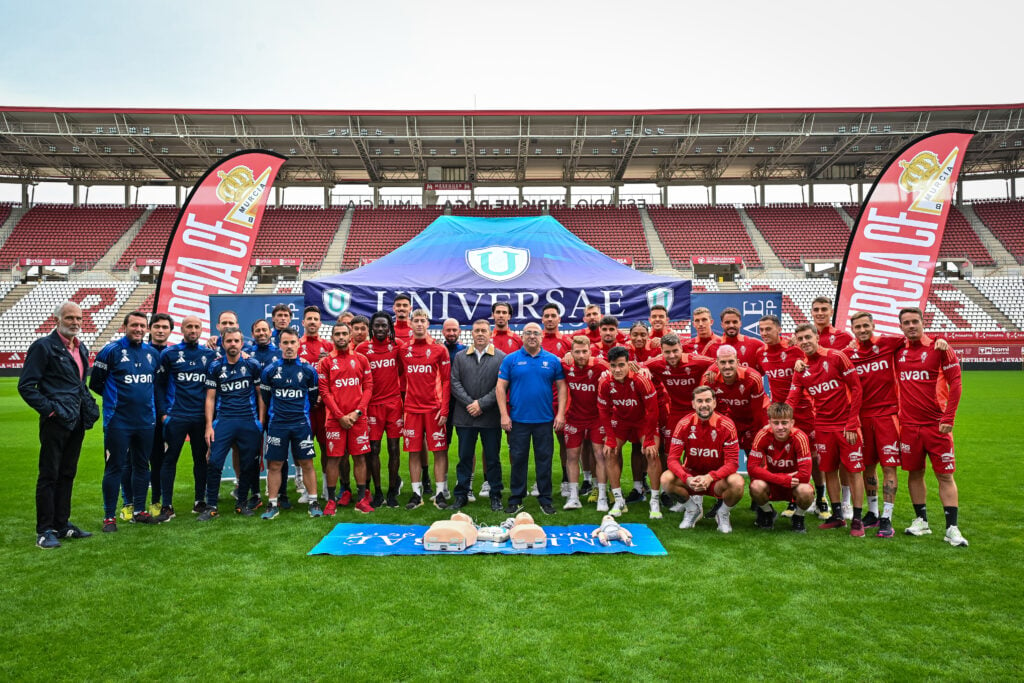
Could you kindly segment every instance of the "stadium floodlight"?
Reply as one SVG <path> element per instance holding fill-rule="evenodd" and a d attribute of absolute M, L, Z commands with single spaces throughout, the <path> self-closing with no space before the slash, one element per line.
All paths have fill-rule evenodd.
<path fill-rule="evenodd" d="M 657 149 L 659 148 L 655 147 L 651 149 L 653 155 L 657 155 L 659 150 Z"/>
<path fill-rule="evenodd" d="M 630 128 L 628 128 L 624 130 L 624 135 L 627 137 L 631 137 L 634 131 Z"/>
<path fill-rule="evenodd" d="M 133 135 L 137 133 L 137 127 L 131 125 L 128 129 L 129 134 Z"/>
<path fill-rule="evenodd" d="M 136 151 L 135 147 L 130 146 L 127 148 L 127 152 L 130 154 L 134 154 L 137 152 Z"/>
<path fill-rule="evenodd" d="M 375 130 L 375 136 L 381 136 L 382 134 L 382 130 L 378 128 L 376 129 Z"/>
<path fill-rule="evenodd" d="M 859 145 L 853 145 L 850 151 L 857 152 L 859 151 Z"/>
<path fill-rule="evenodd" d="M 336 135 L 336 129 L 332 128 L 328 129 L 327 133 L 329 136 L 333 136 Z"/>
<path fill-rule="evenodd" d="M 150 135 L 151 131 L 150 127 L 143 127 L 142 130 L 142 134 L 146 135 Z"/>
<path fill-rule="evenodd" d="M 496 148 L 492 150 L 492 154 L 494 155 L 498 155 L 500 151 L 500 150 Z"/>
<path fill-rule="evenodd" d="M 859 127 L 858 125 L 854 125 L 850 127 L 850 132 L 853 133 L 858 133 L 859 131 Z"/>
<path fill-rule="evenodd" d="M 336 148 L 332 148 L 331 150 L 331 154 L 333 155 L 337 155 L 339 154 L 339 150 Z"/>
<path fill-rule="evenodd" d="M 478 152 L 478 155 L 485 155 L 487 154 L 487 150 L 485 148 L 481 148 Z"/>
<path fill-rule="evenodd" d="M 819 149 L 820 149 L 820 152 L 827 152 L 828 150 L 828 146 L 826 145 L 821 145 Z"/>
<path fill-rule="evenodd" d="M 768 146 L 767 148 L 767 152 L 770 153 L 774 153 L 775 151 L 775 147 L 773 146 Z"/>
<path fill-rule="evenodd" d="M 1009 146 L 1005 140 L 1003 141 L 1001 141 L 999 145 L 1000 148 L 1005 148 Z"/>
<path fill-rule="evenodd" d="M 724 152 L 724 148 L 721 146 L 717 146 L 716 151 L 720 154 Z"/>
<path fill-rule="evenodd" d="M 101 126 L 97 126 L 95 129 L 95 133 L 97 134 L 101 134 L 104 132 L 104 128 Z"/>
<path fill-rule="evenodd" d="M 340 135 L 343 136 L 348 136 L 350 132 L 348 128 L 342 128 L 340 131 Z"/>
<path fill-rule="evenodd" d="M 694 148 L 694 152 L 697 154 L 699 154 L 702 152 L 702 148 L 699 146 L 698 146 Z"/>
<path fill-rule="evenodd" d="M 594 155 L 598 155 L 599 153 L 599 148 L 593 148 L 592 150 L 592 154 Z"/>
<path fill-rule="evenodd" d="M 450 150 L 449 151 L 451 156 L 456 156 L 457 154 L 457 149 L 455 148 L 450 148 Z"/>
<path fill-rule="evenodd" d="M 361 128 L 359 133 L 361 137 L 362 136 L 367 136 L 368 132 L 366 128 Z"/>
<path fill-rule="evenodd" d="M 223 154 L 223 148 L 218 147 L 216 148 L 215 149 L 215 153 L 218 154 Z"/>
<path fill-rule="evenodd" d="M 510 155 L 511 153 L 511 149 L 506 147 L 504 151 L 505 155 Z"/>
<path fill-rule="evenodd" d="M 111 153 L 111 147 L 107 146 L 104 146 L 103 149 L 104 153 Z"/>
<path fill-rule="evenodd" d="M 651 135 L 653 131 L 652 130 L 651 128 L 645 128 L 644 130 L 644 134 L 647 135 Z"/>
<path fill-rule="evenodd" d="M 76 145 L 72 147 L 72 151 L 76 153 L 80 152 L 80 147 Z"/>
<path fill-rule="evenodd" d="M 55 145 L 49 145 L 48 147 L 48 151 L 52 153 L 57 151 L 57 149 Z"/>
<path fill-rule="evenodd" d="M 108 127 L 108 134 L 117 134 L 118 131 L 116 127 Z"/>
<path fill-rule="evenodd" d="M 374 149 L 374 154 L 377 155 L 381 155 L 381 149 L 377 148 Z"/>
<path fill-rule="evenodd" d="M 542 149 L 540 148 L 535 148 L 534 153 L 536 154 L 534 155 L 539 155 L 542 153 Z"/>
<path fill-rule="evenodd" d="M 610 130 L 610 134 L 613 136 L 617 136 L 618 134 L 618 130 L 617 128 L 613 128 Z"/>
<path fill-rule="evenodd" d="M 664 135 L 665 133 L 665 129 L 661 127 L 656 128 L 657 135 Z"/>
<path fill-rule="evenodd" d="M 563 153 L 563 148 L 556 148 L 556 155 L 562 155 Z"/>
<path fill-rule="evenodd" d="M 882 146 L 880 145 L 875 145 L 874 147 L 874 151 L 877 152 L 881 152 L 882 150 Z"/>
<path fill-rule="evenodd" d="M 610 150 L 612 155 L 617 154 L 619 153 L 619 149 L 615 147 L 614 147 Z"/>
<path fill-rule="evenodd" d="M 753 154 L 755 151 L 755 147 L 753 146 L 748 146 L 747 151 L 748 153 Z"/>
<path fill-rule="evenodd" d="M 838 127 L 837 132 L 840 133 L 846 133 L 846 126 L 844 125 L 842 125 Z"/>
<path fill-rule="evenodd" d="M 1021 147 L 1022 145 L 1022 141 L 1018 139 L 1014 141 L 1014 147 Z"/>
<path fill-rule="evenodd" d="M 888 133 L 892 132 L 892 126 L 887 124 L 883 126 L 883 131 L 884 133 Z"/>
<path fill-rule="evenodd" d="M 296 148 L 290 148 L 289 150 L 289 154 L 293 155 L 297 154 L 297 152 Z"/>
<path fill-rule="evenodd" d="M 878 131 L 878 127 L 873 125 L 869 127 L 869 132 L 872 133 L 877 133 Z"/>

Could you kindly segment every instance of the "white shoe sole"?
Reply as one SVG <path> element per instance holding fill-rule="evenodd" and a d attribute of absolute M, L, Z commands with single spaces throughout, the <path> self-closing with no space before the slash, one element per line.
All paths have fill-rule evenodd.
<path fill-rule="evenodd" d="M 608 512 L 610 508 L 607 501 L 598 501 L 596 509 L 598 512 Z"/>
<path fill-rule="evenodd" d="M 579 509 L 583 508 L 581 502 L 577 499 L 569 499 L 563 506 L 563 510 Z"/>

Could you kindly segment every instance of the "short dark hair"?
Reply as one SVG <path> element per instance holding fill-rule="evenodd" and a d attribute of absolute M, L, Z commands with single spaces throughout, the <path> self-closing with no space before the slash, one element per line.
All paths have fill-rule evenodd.
<path fill-rule="evenodd" d="M 284 311 L 288 313 L 290 318 L 292 315 L 292 311 L 289 305 L 283 303 L 279 303 L 274 306 L 271 313 L 272 317 L 279 312 Z"/>
<path fill-rule="evenodd" d="M 609 326 L 613 326 L 618 327 L 618 320 L 613 316 L 609 315 L 605 315 L 600 319 L 599 323 L 599 327 Z"/>
<path fill-rule="evenodd" d="M 411 298 L 409 294 L 400 293 L 395 296 L 393 302 L 397 302 L 401 300 L 405 300 L 411 302 Z"/>
<path fill-rule="evenodd" d="M 898 319 L 902 324 L 902 319 L 903 315 L 907 313 L 914 314 L 918 315 L 923 322 L 924 318 L 923 311 L 918 307 L 905 307 L 900 310 L 898 315 Z"/>
<path fill-rule="evenodd" d="M 504 301 L 497 301 L 492 304 L 491 309 L 492 315 L 497 309 L 501 307 L 505 307 L 511 316 L 512 311 L 511 306 L 508 302 Z"/>
<path fill-rule="evenodd" d="M 303 310 L 303 318 L 309 313 L 314 312 L 320 315 L 321 311 L 319 307 L 315 305 L 306 306 Z"/>
<path fill-rule="evenodd" d="M 297 332 L 294 328 L 289 327 L 279 330 L 278 335 L 279 342 L 283 336 L 288 335 L 294 336 L 298 340 L 299 336 Z"/>
<path fill-rule="evenodd" d="M 665 334 L 660 338 L 660 342 L 661 346 L 672 346 L 680 344 L 680 340 L 679 335 L 673 332 Z"/>
<path fill-rule="evenodd" d="M 629 329 L 630 333 L 638 326 L 646 330 L 650 330 L 648 324 L 644 321 L 636 321 L 631 325 Z"/>
<path fill-rule="evenodd" d="M 545 304 L 542 310 L 542 314 L 549 309 L 553 309 L 559 311 L 560 311 L 560 306 L 552 302 L 548 302 L 550 303 Z M 561 313 L 559 312 L 559 316 Z"/>
<path fill-rule="evenodd" d="M 629 352 L 628 354 L 628 349 L 622 346 L 616 346 L 608 351 L 607 357 L 609 364 L 621 358 L 625 358 L 628 360 Z"/>
<path fill-rule="evenodd" d="M 135 317 L 141 318 L 148 323 L 148 319 L 147 315 L 143 312 L 138 310 L 133 310 L 124 317 L 123 324 L 126 327 L 130 318 Z"/>
<path fill-rule="evenodd" d="M 172 318 L 169 314 L 165 313 L 154 313 L 151 318 L 149 322 L 150 326 L 158 322 L 165 321 L 169 323 L 171 331 L 175 326 Z"/>
<path fill-rule="evenodd" d="M 228 327 L 223 331 L 221 339 L 223 340 L 225 338 L 230 334 L 234 334 L 236 333 L 243 337 L 244 342 L 244 336 L 242 335 L 241 330 L 237 327 Z"/>
<path fill-rule="evenodd" d="M 701 385 L 694 388 L 692 393 L 692 397 L 695 398 L 700 394 L 705 393 L 711 393 L 714 397 L 714 390 L 709 386 L 705 385 Z"/>
<path fill-rule="evenodd" d="M 361 324 L 365 325 L 369 328 L 369 319 L 365 316 L 361 315 L 357 315 L 352 318 L 349 322 L 350 325 Z"/>
<path fill-rule="evenodd" d="M 794 331 L 794 337 L 798 334 L 803 331 L 810 330 L 814 332 L 815 337 L 820 336 L 816 327 L 813 323 L 806 322 L 798 325 L 797 326 Z"/>
<path fill-rule="evenodd" d="M 812 302 L 812 307 L 814 303 L 815 304 L 822 303 L 829 305 L 831 307 L 833 306 L 833 302 L 829 297 L 825 296 L 819 296 L 814 298 Z"/>
<path fill-rule="evenodd" d="M 727 307 L 720 312 L 720 321 L 723 320 L 726 315 L 736 315 L 742 322 L 742 316 L 739 310 L 733 307 Z"/>
<path fill-rule="evenodd" d="M 234 310 L 228 309 L 219 313 L 217 321 L 220 322 L 220 320 L 224 315 L 228 314 L 233 315 L 237 322 L 238 318 L 237 314 Z"/>
<path fill-rule="evenodd" d="M 650 307 L 650 311 L 652 312 L 656 310 L 660 310 L 666 312 L 667 315 L 668 311 L 667 307 L 661 304 L 656 304 Z"/>
<path fill-rule="evenodd" d="M 256 326 L 261 323 L 267 324 L 269 330 L 272 327 L 269 322 L 261 318 L 256 320 L 252 323 L 250 328 L 251 332 L 254 332 Z"/>
<path fill-rule="evenodd" d="M 341 327 L 347 327 L 351 335 L 352 327 L 351 323 L 338 320 L 333 326 L 332 329 L 332 336 L 333 334 L 333 330 L 337 329 Z"/>
<path fill-rule="evenodd" d="M 777 315 L 771 314 L 762 316 L 759 320 L 759 324 L 761 322 L 770 322 L 777 326 L 777 327 L 781 327 L 781 321 Z"/>

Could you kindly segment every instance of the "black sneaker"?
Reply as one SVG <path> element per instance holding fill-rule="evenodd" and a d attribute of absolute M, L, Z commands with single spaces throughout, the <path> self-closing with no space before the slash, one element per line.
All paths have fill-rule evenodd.
<path fill-rule="evenodd" d="M 371 502 L 371 506 L 375 508 L 379 508 L 383 506 L 385 502 L 385 497 L 382 491 L 377 491 L 372 497 Z"/>
<path fill-rule="evenodd" d="M 117 526 L 115 517 L 112 517 L 103 519 L 102 532 L 107 533 L 117 532 Z"/>
<path fill-rule="evenodd" d="M 429 476 L 425 474 L 422 480 L 424 495 L 428 498 L 433 496 L 434 490 Z"/>
<path fill-rule="evenodd" d="M 787 506 L 787 508 L 782 512 L 782 516 L 786 518 L 790 518 L 794 516 L 796 511 L 796 503 L 791 501 Z"/>
<path fill-rule="evenodd" d="M 778 512 L 774 508 L 769 512 L 762 511 L 758 507 L 758 512 L 764 514 L 762 528 L 766 530 L 773 530 L 776 518 L 778 517 Z"/>
<path fill-rule="evenodd" d="M 422 496 L 416 493 L 413 493 L 405 507 L 406 510 L 413 510 L 422 506 L 423 502 Z"/>
<path fill-rule="evenodd" d="M 433 498 L 433 502 L 435 506 L 439 509 L 443 510 L 449 508 L 448 499 L 444 491 L 440 491 Z"/>
<path fill-rule="evenodd" d="M 717 513 L 722 506 L 723 503 L 721 499 L 716 499 L 716 501 L 712 507 L 708 511 L 704 513 L 704 519 L 714 519 Z"/>
<path fill-rule="evenodd" d="M 144 512 L 135 513 L 130 521 L 133 524 L 160 524 L 148 511 L 142 511 Z"/>
<path fill-rule="evenodd" d="M 282 510 L 289 510 L 293 507 L 289 499 L 286 495 L 280 495 L 278 499 L 278 507 Z"/>
<path fill-rule="evenodd" d="M 591 481 L 584 480 L 580 485 L 578 494 L 580 498 L 584 498 L 590 494 L 594 487 Z"/>
<path fill-rule="evenodd" d="M 197 521 L 202 522 L 209 521 L 219 516 L 217 508 L 211 506 L 207 506 L 207 508 L 201 513 L 197 516 Z"/>
<path fill-rule="evenodd" d="M 791 531 L 798 533 L 806 533 L 805 519 L 805 515 L 794 515 L 791 520 Z"/>
<path fill-rule="evenodd" d="M 660 496 L 660 504 L 663 509 L 668 510 L 673 504 L 671 496 L 667 491 L 664 491 L 659 494 Z"/>
<path fill-rule="evenodd" d="M 91 537 L 93 533 L 85 531 L 70 523 L 68 523 L 67 527 L 57 535 L 60 537 L 67 539 L 81 539 Z"/>
<path fill-rule="evenodd" d="M 502 511 L 503 507 L 502 501 L 500 496 L 490 498 L 490 502 L 491 510 L 497 512 Z"/>
<path fill-rule="evenodd" d="M 636 503 L 640 502 L 645 501 L 646 498 L 643 492 L 633 488 L 626 497 L 625 500 L 627 504 L 632 503 Z"/>
<path fill-rule="evenodd" d="M 552 515 L 556 513 L 556 509 L 553 505 L 546 503 L 541 503 L 540 507 L 543 513 L 547 515 Z"/>
<path fill-rule="evenodd" d="M 401 507 L 397 497 L 397 494 L 389 493 L 386 498 L 385 505 L 390 508 L 396 508 Z"/>
<path fill-rule="evenodd" d="M 163 523 L 168 521 L 176 517 L 176 515 L 173 506 L 162 506 L 161 509 L 160 514 L 155 518 L 158 523 Z"/>
<path fill-rule="evenodd" d="M 468 498 L 463 496 L 455 496 L 453 502 L 448 508 L 454 510 L 458 510 L 468 505 Z"/>
<path fill-rule="evenodd" d="M 235 509 L 235 513 L 242 516 L 247 517 L 251 517 L 256 514 L 254 509 L 248 505 L 248 501 L 240 505 L 236 505 Z"/>
<path fill-rule="evenodd" d="M 51 529 L 38 534 L 36 544 L 40 549 L 53 549 L 61 547 L 61 543 L 58 539 L 57 532 Z"/>
<path fill-rule="evenodd" d="M 756 515 L 754 523 L 755 528 L 764 528 L 765 524 L 765 519 L 766 513 L 762 510 L 759 507 L 756 512 Z"/>
<path fill-rule="evenodd" d="M 255 511 L 262 507 L 264 503 L 260 494 L 256 494 L 249 498 L 248 505 L 249 509 Z"/>
<path fill-rule="evenodd" d="M 869 511 L 863 518 L 862 521 L 864 528 L 874 528 L 879 526 L 879 517 L 874 513 Z"/>
<path fill-rule="evenodd" d="M 519 513 L 523 511 L 524 507 L 521 502 L 517 503 L 510 501 L 504 506 L 504 512 L 507 514 L 514 515 Z"/>
<path fill-rule="evenodd" d="M 891 520 L 890 518 L 880 518 L 876 537 L 881 538 L 894 538 L 894 531 Z"/>
<path fill-rule="evenodd" d="M 192 509 L 192 514 L 200 514 L 206 510 L 207 506 L 205 501 L 195 501 L 194 505 Z"/>

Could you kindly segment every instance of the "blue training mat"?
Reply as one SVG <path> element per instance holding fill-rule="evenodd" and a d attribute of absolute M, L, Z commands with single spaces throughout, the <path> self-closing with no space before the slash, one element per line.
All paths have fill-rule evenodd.
<path fill-rule="evenodd" d="M 629 546 L 614 540 L 610 546 L 602 546 L 591 534 L 596 525 L 551 526 L 543 527 L 548 537 L 546 548 L 520 550 L 512 548 L 511 543 L 478 542 L 462 552 L 428 551 L 422 547 L 422 538 L 429 527 L 422 525 L 406 525 L 338 523 L 307 555 L 364 555 L 375 556 L 398 555 L 459 555 L 482 554 L 567 555 L 577 553 L 610 554 L 625 553 L 649 556 L 665 556 L 667 552 L 653 532 L 644 524 L 623 524 L 633 535 L 633 545 Z"/>

